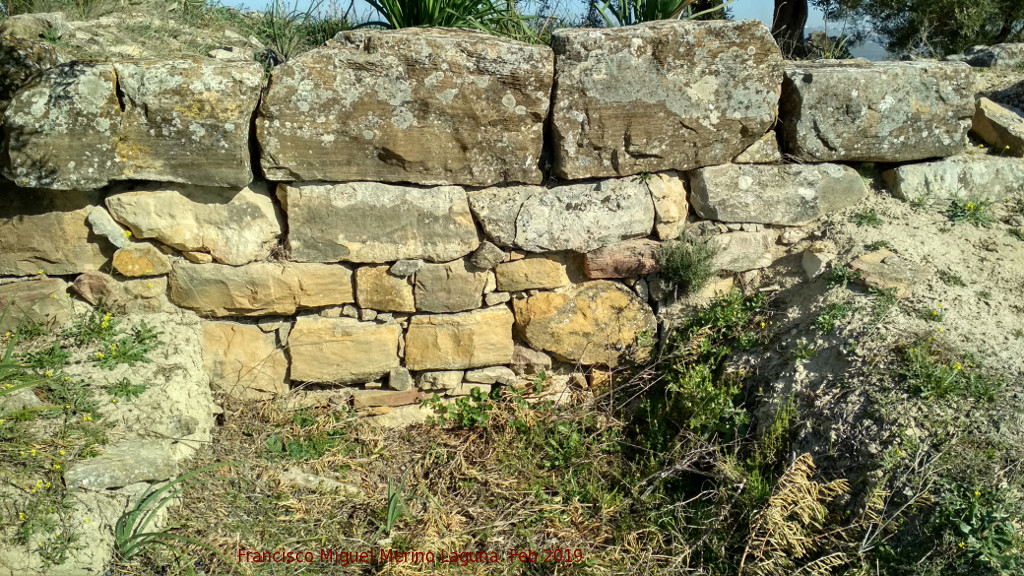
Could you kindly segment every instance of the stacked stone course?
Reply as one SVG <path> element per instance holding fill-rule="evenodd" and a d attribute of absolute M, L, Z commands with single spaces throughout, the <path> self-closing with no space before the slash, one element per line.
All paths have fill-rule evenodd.
<path fill-rule="evenodd" d="M 329 43 L 273 70 L 265 86 L 255 63 L 187 60 L 52 65 L 0 96 L 4 104 L 2 170 L 7 179 L 0 200 L 0 306 L 12 301 L 36 318 L 65 320 L 45 296 L 72 288 L 88 301 L 138 312 L 189 309 L 206 318 L 203 362 L 214 386 L 238 398 L 266 397 L 305 383 L 343 386 L 361 408 L 416 402 L 417 390 L 458 396 L 476 387 L 509 384 L 554 365 L 612 368 L 635 349 L 639 335 L 655 336 L 671 295 L 653 257 L 660 243 L 691 233 L 709 239 L 719 248 L 717 263 L 725 275 L 768 267 L 786 251 L 778 236 L 863 200 L 868 188 L 850 162 L 939 161 L 897 167 L 886 176 L 901 197 L 940 180 L 950 187 L 979 179 L 963 155 L 975 110 L 969 67 L 961 63 L 785 63 L 766 28 L 757 22 L 670 22 L 615 29 L 558 31 L 550 49 L 460 30 L 346 31 Z M 1019 179 L 1022 164 L 1015 158 L 986 158 L 1002 172 Z"/>

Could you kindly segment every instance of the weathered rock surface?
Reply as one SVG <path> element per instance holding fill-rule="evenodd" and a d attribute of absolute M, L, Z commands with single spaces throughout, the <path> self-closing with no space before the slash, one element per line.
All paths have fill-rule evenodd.
<path fill-rule="evenodd" d="M 238 316 L 291 315 L 299 308 L 331 306 L 354 302 L 351 270 L 341 264 L 284 263 L 259 262 L 237 267 L 215 264 L 197 264 L 178 262 L 173 265 L 170 277 L 170 298 L 176 305 L 194 310 L 203 316 Z"/>
<path fill-rule="evenodd" d="M 510 368 L 503 366 L 495 366 L 491 367 L 470 370 L 465 373 L 464 381 L 470 383 L 491 384 L 512 385 L 516 383 L 517 379 L 516 375 Z"/>
<path fill-rule="evenodd" d="M 412 283 L 408 277 L 400 277 L 393 275 L 389 270 L 389 266 L 364 266 L 357 269 L 356 274 L 356 301 L 360 307 L 377 311 L 400 312 L 408 313 L 415 312 L 416 308 Z"/>
<path fill-rule="evenodd" d="M 319 184 L 280 185 L 278 194 L 285 196 L 289 230 L 288 247 L 293 258 L 302 261 L 325 262 L 345 261 L 369 263 L 382 263 L 405 259 L 422 259 L 434 262 L 451 261 L 466 255 L 478 248 L 479 240 L 465 191 L 461 187 L 411 188 L 371 182 L 355 182 L 335 185 Z"/>
<path fill-rule="evenodd" d="M 14 94 L 34 77 L 44 71 L 65 61 L 64 57 L 55 46 L 47 42 L 35 42 L 11 35 L 7 25 L 10 19 L 0 26 L 0 119 L 8 106 Z"/>
<path fill-rule="evenodd" d="M 655 233 L 660 240 L 667 240 L 677 238 L 685 224 L 689 210 L 688 195 L 688 180 L 673 171 L 653 174 L 645 181 L 651 193 L 655 209 Z"/>
<path fill-rule="evenodd" d="M 351 384 L 369 382 L 381 377 L 400 365 L 398 353 L 401 328 L 396 324 L 380 324 L 345 318 L 330 319 L 313 316 L 298 317 L 290 334 L 288 348 L 291 359 L 291 380 L 302 382 Z"/>
<path fill-rule="evenodd" d="M 87 221 L 94 204 L 99 201 L 99 197 L 91 193 L 23 190 L 0 184 L 0 275 L 24 276 L 37 274 L 41 271 L 46 274 L 61 275 L 97 270 L 105 264 L 113 252 L 113 246 L 104 238 L 93 236 Z"/>
<path fill-rule="evenodd" d="M 114 268 L 119 274 L 129 277 L 151 276 L 162 275 L 170 272 L 170 264 L 165 256 L 152 244 L 139 242 L 130 244 L 118 250 L 114 253 L 112 264 Z"/>
<path fill-rule="evenodd" d="M 740 272 L 769 267 L 773 261 L 773 255 L 772 248 L 775 243 L 775 232 L 768 230 L 764 230 L 757 232 L 732 232 L 711 237 L 708 242 L 717 249 L 714 261 L 717 270 L 728 272 Z"/>
<path fill-rule="evenodd" d="M 400 367 L 392 368 L 388 377 L 388 385 L 392 390 L 403 391 L 412 389 L 415 385 L 414 380 L 408 369 Z"/>
<path fill-rule="evenodd" d="M 288 391 L 288 361 L 283 351 L 277 345 L 276 332 L 265 332 L 258 326 L 223 321 L 209 322 L 203 322 L 203 365 L 213 387 L 233 398 L 241 400 L 257 398 L 265 398 Z"/>
<path fill-rule="evenodd" d="M 984 97 L 979 99 L 973 121 L 972 131 L 1001 154 L 1006 154 L 1018 157 L 1024 156 L 1024 112 L 1004 107 Z"/>
<path fill-rule="evenodd" d="M 102 206 L 94 206 L 88 215 L 87 221 L 93 233 L 106 239 L 114 246 L 118 248 L 124 247 L 131 243 L 130 236 L 131 232 L 123 228 L 116 222 L 113 219 L 109 212 Z"/>
<path fill-rule="evenodd" d="M 414 316 L 410 321 L 406 337 L 405 361 L 409 370 L 460 370 L 488 366 L 509 364 L 513 351 L 512 329 L 513 315 L 505 305 L 456 314 Z"/>
<path fill-rule="evenodd" d="M 945 60 L 964 62 L 973 67 L 979 67 L 983 68 L 1018 67 L 1024 64 L 1024 43 L 1003 43 L 990 46 L 975 46 L 967 50 L 962 54 L 948 55 Z"/>
<path fill-rule="evenodd" d="M 490 239 L 499 245 L 524 249 L 531 252 L 567 251 L 586 252 L 626 239 L 649 235 L 654 225 L 654 204 L 647 186 L 637 178 L 606 180 L 594 183 L 573 184 L 549 189 L 535 186 L 484 189 L 470 194 L 469 199 L 474 214 Z"/>
<path fill-rule="evenodd" d="M 910 295 L 916 286 L 927 279 L 928 274 L 926 269 L 921 265 L 911 262 L 888 250 L 881 250 L 861 256 L 849 264 L 850 269 L 859 273 L 857 280 L 861 284 L 884 291 L 893 290 L 898 298 L 904 298 Z"/>
<path fill-rule="evenodd" d="M 504 260 L 505 254 L 503 250 L 494 244 L 485 240 L 480 245 L 470 258 L 470 263 L 477 268 L 487 270 L 492 269 Z"/>
<path fill-rule="evenodd" d="M 72 315 L 72 308 L 67 295 L 68 284 L 62 280 L 54 278 L 42 278 L 30 280 L 18 281 L 0 285 L 0 310 L 8 310 L 0 325 L 0 330 L 7 331 L 15 329 L 23 322 L 36 323 L 46 325 L 59 325 L 69 320 Z"/>
<path fill-rule="evenodd" d="M 496 284 L 497 289 L 506 292 L 513 292 L 537 289 L 552 289 L 570 285 L 570 279 L 568 271 L 569 266 L 578 267 L 578 263 L 572 262 L 573 256 L 566 254 L 550 254 L 548 255 L 531 255 L 524 259 L 500 264 L 495 268 Z"/>
<path fill-rule="evenodd" d="M 400 260 L 391 266 L 388 271 L 393 275 L 398 277 L 405 278 L 411 276 L 423 266 L 424 262 L 418 259 L 408 259 L 406 260 Z"/>
<path fill-rule="evenodd" d="M 745 150 L 732 161 L 738 164 L 763 164 L 780 163 L 783 159 L 778 145 L 777 136 L 774 131 L 769 131 L 760 139 Z"/>
<path fill-rule="evenodd" d="M 534 376 L 551 370 L 552 364 L 551 358 L 543 352 L 530 348 L 516 344 L 510 365 L 512 370 L 519 376 Z"/>
<path fill-rule="evenodd" d="M 259 64 L 204 59 L 125 62 L 115 64 L 71 62 L 44 71 L 37 80 L 15 94 L 4 116 L 6 163 L 2 172 L 20 186 L 62 189 L 97 189 L 115 180 L 152 180 L 238 188 L 252 181 L 248 141 L 250 120 L 261 93 L 263 71 Z"/>
<path fill-rule="evenodd" d="M 851 167 L 830 164 L 814 165 L 741 165 L 731 164 L 700 169 L 691 173 L 691 202 L 696 213 L 703 218 L 734 223 L 757 223 L 794 226 L 806 225 L 827 213 L 852 206 L 867 196 L 868 190 L 861 176 Z"/>
<path fill-rule="evenodd" d="M 353 408 L 357 410 L 361 410 L 380 407 L 391 407 L 406 406 L 420 403 L 426 397 L 416 389 L 401 391 L 371 390 L 356 390 L 352 392 Z"/>
<path fill-rule="evenodd" d="M 542 292 L 530 297 L 513 300 L 517 330 L 531 347 L 551 353 L 560 360 L 588 365 L 617 365 L 621 353 L 636 341 L 638 333 L 644 330 L 653 333 L 656 329 L 655 317 L 650 308 L 625 286 L 610 281 L 593 281 L 556 292 Z"/>
<path fill-rule="evenodd" d="M 829 60 L 816 62 L 796 62 L 787 64 L 780 107 L 780 133 L 786 153 L 808 162 L 860 161 L 898 162 L 948 156 L 962 152 L 974 112 L 972 69 L 964 64 L 937 62 L 868 62 L 864 60 L 840 61 Z"/>
<path fill-rule="evenodd" d="M 1024 160 L 1012 157 L 1003 157 L 978 154 L 966 154 L 931 162 L 904 165 L 883 173 L 883 178 L 895 197 L 905 200 L 925 199 L 936 200 L 949 200 L 959 198 L 975 198 L 985 200 L 1003 200 L 1020 189 L 1020 184 L 1024 179 Z"/>
<path fill-rule="evenodd" d="M 475 309 L 481 306 L 485 286 L 489 272 L 471 266 L 467 268 L 465 260 L 457 260 L 446 264 L 426 264 L 416 273 L 415 288 L 415 301 L 417 311 L 438 313 L 457 312 Z"/>
<path fill-rule="evenodd" d="M 656 256 L 661 244 L 655 241 L 641 238 L 627 241 L 609 246 L 587 253 L 585 260 L 585 270 L 588 277 L 592 279 L 603 279 L 636 278 L 657 272 L 660 268 L 657 262 Z"/>
<path fill-rule="evenodd" d="M 91 271 L 79 275 L 71 286 L 77 294 L 94 306 L 101 306 L 109 310 L 121 312 L 160 312 L 175 311 L 167 297 L 167 277 L 154 277 L 138 279 L 118 279 L 101 272 Z"/>
<path fill-rule="evenodd" d="M 420 373 L 418 387 L 422 390 L 451 390 L 456 388 L 461 385 L 464 374 L 463 370 L 455 371 L 445 370 L 447 371 L 428 371 Z"/>
<path fill-rule="evenodd" d="M 553 76 L 553 55 L 547 46 L 530 45 L 479 33 L 441 29 L 408 29 L 391 31 L 343 31 L 324 47 L 308 52 L 275 69 L 257 121 L 263 168 L 271 180 L 366 180 L 483 186 L 506 182 L 539 183 L 543 177 L 539 167 Z"/>
<path fill-rule="evenodd" d="M 114 219 L 130 228 L 134 237 L 155 240 L 182 251 L 207 252 L 219 263 L 238 265 L 266 258 L 276 245 L 281 229 L 271 196 L 263 185 L 234 189 L 173 185 L 158 185 L 139 190 L 112 195 L 106 199 L 106 205 Z"/>
<path fill-rule="evenodd" d="M 729 22 L 723 21 L 705 22 L 666 20 L 619 28 L 566 28 L 553 33 L 552 46 L 556 55 L 556 86 L 552 108 L 554 151 L 554 172 L 558 177 L 572 179 L 634 174 L 669 169 L 685 170 L 727 162 L 759 139 L 776 119 L 780 90 L 782 57 L 766 26 L 756 21 Z"/>
<path fill-rule="evenodd" d="M 80 488 L 94 490 L 102 490 L 127 486 L 139 482 L 150 482 L 167 480 L 176 476 L 178 472 L 178 464 L 168 446 L 169 442 L 160 440 L 146 441 L 134 439 L 109 446 L 103 453 L 95 457 L 79 461 L 68 468 L 64 475 L 66 485 L 70 488 Z"/>

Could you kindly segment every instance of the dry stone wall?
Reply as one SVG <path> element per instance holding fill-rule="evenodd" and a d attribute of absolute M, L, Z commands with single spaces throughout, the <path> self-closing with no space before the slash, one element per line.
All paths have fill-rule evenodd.
<path fill-rule="evenodd" d="M 256 63 L 213 60 L 56 62 L 41 48 L 14 37 L 0 38 L 2 50 L 18 52 L 24 73 L 4 79 L 0 205 L 0 302 L 40 320 L 65 321 L 48 296 L 70 290 L 91 303 L 142 312 L 189 310 L 203 317 L 203 366 L 214 387 L 238 399 L 261 398 L 304 384 L 336 386 L 358 407 L 373 409 L 416 402 L 424 392 L 452 395 L 517 381 L 554 366 L 613 368 L 641 351 L 671 316 L 673 290 L 657 269 L 660 243 L 690 235 L 714 243 L 722 278 L 707 293 L 731 287 L 732 277 L 768 267 L 786 253 L 790 231 L 863 200 L 868 188 L 850 161 L 893 162 L 886 176 L 897 196 L 954 195 L 967 186 L 1001 191 L 1024 173 L 1016 140 L 1002 157 L 964 157 L 972 121 L 1007 142 L 1024 132 L 990 103 L 976 115 L 969 65 L 961 63 L 784 62 L 766 27 L 756 22 L 669 22 L 616 29 L 558 31 L 550 48 L 454 30 L 348 31 L 326 45 L 273 69 L 267 81 Z"/>

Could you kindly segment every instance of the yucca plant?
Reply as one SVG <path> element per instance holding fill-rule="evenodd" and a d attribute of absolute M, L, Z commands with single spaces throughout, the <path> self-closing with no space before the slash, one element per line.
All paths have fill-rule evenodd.
<path fill-rule="evenodd" d="M 505 36 L 517 37 L 530 34 L 525 22 L 526 18 L 517 11 L 513 0 L 366 0 L 383 17 L 384 21 L 372 21 L 361 25 L 396 29 L 414 27 L 443 27 L 475 29 Z"/>
<path fill-rule="evenodd" d="M 122 561 L 129 560 L 150 547 L 159 546 L 178 552 L 177 545 L 188 544 L 201 547 L 219 556 L 223 556 L 219 551 L 200 541 L 172 532 L 175 527 L 168 527 L 157 530 L 149 530 L 150 526 L 158 516 L 161 510 L 188 489 L 203 481 L 192 478 L 217 467 L 238 465 L 238 461 L 209 465 L 177 477 L 161 487 L 153 486 L 145 492 L 133 506 L 120 516 L 115 525 L 115 552 Z"/>
<path fill-rule="evenodd" d="M 627 26 L 659 20 L 685 18 L 694 19 L 720 10 L 731 4 L 736 0 L 724 2 L 718 6 L 698 12 L 692 13 L 687 9 L 698 0 L 610 0 L 597 6 L 597 10 L 609 27 Z"/>

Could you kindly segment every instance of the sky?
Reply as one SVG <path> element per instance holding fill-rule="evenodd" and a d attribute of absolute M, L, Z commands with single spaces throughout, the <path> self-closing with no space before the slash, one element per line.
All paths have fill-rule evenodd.
<path fill-rule="evenodd" d="M 774 0 L 736 0 L 730 7 L 736 19 L 758 19 L 770 25 L 774 8 Z M 274 0 L 222 0 L 223 4 L 232 5 L 240 4 L 248 8 L 262 9 Z M 812 8 L 807 24 L 809 28 L 819 27 L 823 25 L 823 17 L 821 12 Z M 361 0 L 356 0 L 356 13 L 361 14 L 369 14 L 370 10 L 367 4 Z M 562 2 L 575 7 L 583 5 L 583 0 L 562 0 Z M 309 4 L 311 0 L 297 0 L 299 8 L 305 9 Z M 338 3 L 347 7 L 349 0 L 339 0 Z M 288 4 L 294 4 L 296 0 L 290 0 Z M 324 6 L 330 3 L 325 0 Z"/>

